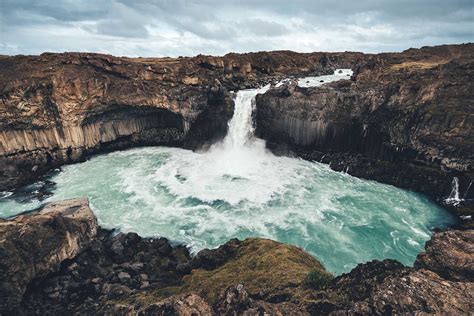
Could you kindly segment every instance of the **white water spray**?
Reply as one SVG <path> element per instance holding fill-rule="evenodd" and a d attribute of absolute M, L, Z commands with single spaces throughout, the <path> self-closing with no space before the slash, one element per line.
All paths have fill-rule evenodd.
<path fill-rule="evenodd" d="M 176 196 L 189 196 L 211 203 L 217 200 L 223 200 L 233 205 L 245 201 L 253 205 L 261 205 L 266 203 L 276 194 L 284 192 L 284 187 L 291 182 L 291 177 L 296 166 L 289 164 L 286 169 L 276 172 L 273 166 L 278 163 L 275 156 L 266 150 L 264 141 L 253 136 L 255 129 L 252 115 L 255 109 L 255 98 L 257 94 L 266 92 L 271 85 L 257 89 L 242 90 L 236 93 L 234 114 L 228 125 L 228 132 L 223 141 L 215 144 L 206 152 L 201 153 L 197 157 L 195 153 L 184 154 L 160 167 L 153 176 L 166 186 Z"/>
<path fill-rule="evenodd" d="M 229 122 L 228 127 L 229 127 L 228 132 L 224 140 L 224 145 L 227 150 L 234 148 L 239 148 L 249 143 L 252 139 L 254 134 L 255 128 L 252 115 L 256 106 L 255 98 L 257 94 L 264 93 L 270 88 L 270 84 L 259 89 L 244 90 L 237 92 L 233 117 Z"/>
<path fill-rule="evenodd" d="M 448 198 L 445 199 L 445 203 L 447 204 L 451 204 L 455 206 L 459 205 L 459 204 L 464 200 L 460 198 L 459 187 L 459 181 L 457 177 L 454 177 L 452 183 L 452 188 Z"/>
<path fill-rule="evenodd" d="M 468 199 L 468 195 L 473 182 L 474 181 L 470 181 L 470 182 L 465 192 L 463 198 L 464 196 L 464 200 Z"/>

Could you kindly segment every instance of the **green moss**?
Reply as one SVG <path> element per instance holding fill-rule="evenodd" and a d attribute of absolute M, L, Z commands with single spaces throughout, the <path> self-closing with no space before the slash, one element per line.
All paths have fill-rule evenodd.
<path fill-rule="evenodd" d="M 320 289 L 324 287 L 329 284 L 333 277 L 332 275 L 324 271 L 318 270 L 314 269 L 316 270 L 311 270 L 307 275 L 304 281 L 304 283 L 307 287 L 315 289 Z"/>
<path fill-rule="evenodd" d="M 147 292 L 134 294 L 124 300 L 109 302 L 116 304 L 136 304 L 147 305 L 177 294 L 197 293 L 212 305 L 216 300 L 228 287 L 239 284 L 243 284 L 247 292 L 252 296 L 257 296 L 265 298 L 276 297 L 289 297 L 300 301 L 315 300 L 314 296 L 318 294 L 314 286 L 326 284 L 332 277 L 316 259 L 298 247 L 283 244 L 267 239 L 251 238 L 243 241 L 239 246 L 234 256 L 221 266 L 213 270 L 195 269 L 188 275 L 183 278 L 183 285 L 168 287 Z M 311 282 L 307 283 L 309 278 Z"/>
<path fill-rule="evenodd" d="M 184 281 L 183 292 L 197 292 L 212 304 L 227 287 L 242 283 L 250 294 L 264 296 L 277 295 L 282 289 L 295 288 L 302 284 L 310 271 L 318 271 L 322 274 L 330 275 L 316 259 L 299 248 L 265 239 L 247 239 L 242 242 L 235 257 L 231 260 L 215 270 L 209 271 L 201 269 L 193 270 L 191 274 L 183 279 Z"/>

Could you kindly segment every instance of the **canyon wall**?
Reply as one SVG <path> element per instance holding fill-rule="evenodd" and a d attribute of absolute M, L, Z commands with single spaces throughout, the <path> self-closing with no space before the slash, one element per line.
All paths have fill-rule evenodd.
<path fill-rule="evenodd" d="M 129 58 L 85 53 L 43 54 L 39 56 L 0 56 L 0 191 L 14 188 L 29 183 L 46 172 L 63 164 L 80 161 L 95 153 L 144 145 L 172 145 L 193 149 L 214 142 L 226 134 L 227 124 L 233 113 L 232 91 L 277 82 L 281 79 L 332 73 L 336 68 L 350 68 L 355 71 L 351 80 L 330 83 L 317 88 L 301 88 L 292 83 L 271 90 L 257 98 L 257 132 L 275 150 L 293 151 L 303 157 L 328 163 L 336 170 L 348 170 L 350 174 L 392 184 L 425 193 L 436 199 L 443 199 L 450 193 L 454 176 L 459 179 L 461 196 L 471 199 L 473 192 L 467 189 L 473 178 L 472 166 L 473 150 L 473 44 L 464 44 L 411 49 L 404 52 L 372 55 L 357 53 L 313 53 L 305 54 L 283 51 L 225 55 L 221 57 L 199 56 L 188 58 Z"/>
<path fill-rule="evenodd" d="M 294 82 L 270 90 L 263 95 L 257 96 L 257 134 L 269 141 L 268 145 L 276 150 L 290 150 L 306 158 L 329 163 L 336 170 L 348 171 L 352 175 L 372 179 L 425 193 L 438 200 L 448 197 L 451 192 L 454 177 L 459 178 L 461 199 L 473 200 L 474 190 L 468 190 L 473 180 L 474 133 L 474 44 L 431 47 L 419 49 L 411 49 L 401 53 L 375 55 L 365 61 L 355 65 L 353 78 L 310 88 L 301 88 Z M 466 208 L 467 215 L 472 215 L 472 204 Z"/>
<path fill-rule="evenodd" d="M 108 150 L 120 149 L 143 145 L 164 145 L 183 146 L 191 149 L 214 142 L 226 134 L 227 124 L 233 113 L 233 104 L 230 91 L 254 86 L 288 76 L 313 73 L 319 74 L 341 65 L 348 65 L 368 57 L 359 53 L 322 53 L 302 54 L 283 51 L 246 54 L 229 54 L 223 57 L 201 56 L 190 58 L 129 58 L 85 53 L 43 54 L 39 56 L 0 56 L 0 191 L 14 188 L 32 181 L 49 170 L 64 164 L 80 161 L 92 154 Z"/>

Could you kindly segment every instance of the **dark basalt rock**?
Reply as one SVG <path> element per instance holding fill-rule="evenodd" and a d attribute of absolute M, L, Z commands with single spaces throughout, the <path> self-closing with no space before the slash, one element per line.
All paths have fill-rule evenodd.
<path fill-rule="evenodd" d="M 361 264 L 348 273 L 332 279 L 319 262 L 299 248 L 265 239 L 232 240 L 217 249 L 203 251 L 193 259 L 184 246 L 172 246 L 165 238 L 142 238 L 134 233 L 125 234 L 97 228 L 96 220 L 84 199 L 46 205 L 43 210 L 22 215 L 13 220 L 0 222 L 0 271 L 2 279 L 0 286 L 0 314 L 39 314 L 198 315 L 286 315 L 409 314 L 424 313 L 447 314 L 465 314 L 473 310 L 474 284 L 472 278 L 472 230 L 439 232 L 427 244 L 425 253 L 420 254 L 414 268 L 407 267 L 394 260 L 374 261 Z M 329 282 L 317 287 L 305 283 L 306 276 L 315 271 L 326 276 Z"/>
<path fill-rule="evenodd" d="M 73 260 L 64 262 L 59 271 L 47 279 L 39 280 L 30 286 L 30 291 L 25 298 L 24 306 L 29 311 L 40 309 L 51 310 L 61 313 L 65 313 L 75 310 L 81 310 L 85 312 L 94 306 L 83 302 L 98 302 L 124 298 L 140 291 L 145 291 L 179 285 L 181 277 L 190 271 L 179 271 L 178 266 L 188 264 L 191 259 L 188 250 L 181 246 L 172 247 L 166 239 L 162 238 L 158 239 L 142 238 L 134 233 L 124 234 L 120 233 L 115 235 L 113 231 L 100 229 L 94 241 Z"/>
<path fill-rule="evenodd" d="M 95 238 L 97 230 L 97 221 L 89 207 L 87 199 L 78 199 L 49 204 L 32 214 L 21 215 L 11 220 L 0 220 L 0 313 L 4 313 L 18 309 L 25 293 L 34 279 L 40 279 L 51 273 L 57 272 L 63 262 L 72 259 L 77 255 Z"/>
<path fill-rule="evenodd" d="M 242 284 L 229 287 L 219 298 L 213 309 L 216 315 L 224 315 L 228 316 L 239 315 L 306 315 L 307 311 L 296 304 L 288 302 L 278 303 L 277 304 L 251 298 L 251 297 Z"/>
<path fill-rule="evenodd" d="M 197 253 L 197 255 L 193 258 L 192 262 L 193 268 L 201 268 L 207 270 L 212 270 L 222 265 L 232 258 L 235 254 L 241 243 L 238 239 L 232 239 L 225 244 L 220 246 L 216 249 L 211 250 L 207 249 L 204 249 Z"/>
<path fill-rule="evenodd" d="M 256 118 L 257 134 L 268 141 L 268 146 L 281 154 L 294 153 L 308 159 L 329 163 L 334 170 L 348 172 L 354 176 L 371 179 L 424 193 L 440 203 L 451 193 L 453 177 L 459 178 L 460 194 L 465 200 L 466 208 L 462 204 L 454 210 L 461 215 L 473 216 L 472 195 L 467 189 L 473 181 L 474 125 L 472 113 L 474 106 L 474 44 L 465 45 L 430 47 L 393 54 L 379 54 L 357 64 L 351 80 L 340 81 L 313 88 L 301 88 L 292 83 L 271 89 L 264 94 L 257 96 L 257 113 Z M 466 221 L 465 226 L 471 225 Z"/>
<path fill-rule="evenodd" d="M 474 230 L 460 231 L 453 231 L 439 232 L 434 234 L 430 241 L 426 242 L 425 251 L 418 256 L 414 266 L 418 269 L 427 269 L 435 272 L 445 279 L 456 281 L 467 281 L 474 282 Z"/>
<path fill-rule="evenodd" d="M 349 64 L 368 57 L 360 53 L 319 53 L 305 54 L 284 51 L 246 54 L 229 54 L 223 57 L 199 56 L 192 58 L 130 58 L 88 53 L 43 54 L 39 56 L 0 56 L 0 191 L 15 188 L 30 183 L 48 171 L 64 164 L 82 161 L 92 154 L 107 151 L 147 145 L 183 146 L 192 149 L 214 142 L 225 135 L 228 121 L 233 114 L 233 105 L 228 91 L 254 87 L 289 75 L 327 72 L 330 68 Z M 323 56 L 325 63 L 319 62 Z"/>

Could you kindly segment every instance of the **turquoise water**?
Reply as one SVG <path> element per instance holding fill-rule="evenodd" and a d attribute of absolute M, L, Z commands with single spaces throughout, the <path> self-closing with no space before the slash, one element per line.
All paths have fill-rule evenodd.
<path fill-rule="evenodd" d="M 255 109 L 255 95 L 267 91 L 268 86 L 259 89 L 239 91 L 236 96 L 234 114 L 229 124 L 228 134 L 222 142 L 215 144 L 207 152 L 196 152 L 175 148 L 152 147 L 128 150 L 95 157 L 86 162 L 63 167 L 62 171 L 52 176 L 52 196 L 41 202 L 31 196 L 41 188 L 40 184 L 32 185 L 30 194 L 4 194 L 0 199 L 0 217 L 6 217 L 39 207 L 44 202 L 79 197 L 88 197 L 101 226 L 108 228 L 117 228 L 125 232 L 136 232 L 143 236 L 164 236 L 173 241 L 189 245 L 192 251 L 219 246 L 232 238 L 264 237 L 299 246 L 318 258 L 330 272 L 337 274 L 349 271 L 359 263 L 375 259 L 394 258 L 407 265 L 411 265 L 430 237 L 432 228 L 450 225 L 455 220 L 444 210 L 418 194 L 375 182 L 360 179 L 331 170 L 327 165 L 293 158 L 275 156 L 266 150 L 264 141 L 254 137 L 252 114 Z M 339 78 L 336 73 L 331 80 Z"/>
<path fill-rule="evenodd" d="M 371 181 L 362 180 L 345 174 L 332 171 L 328 166 L 293 158 L 276 157 L 268 153 L 249 162 L 247 173 L 237 172 L 222 173 L 218 160 L 225 159 L 226 152 L 198 153 L 182 149 L 158 147 L 135 149 L 98 156 L 86 162 L 67 166 L 50 179 L 55 183 L 54 193 L 47 201 L 84 196 L 89 197 L 92 207 L 102 226 L 136 232 L 144 236 L 164 236 L 174 241 L 186 243 L 195 251 L 208 247 L 215 247 L 234 237 L 241 238 L 252 236 L 264 237 L 299 246 L 314 255 L 332 272 L 337 274 L 348 271 L 359 263 L 374 259 L 394 258 L 410 266 L 431 235 L 430 228 L 449 225 L 453 219 L 446 212 L 421 195 Z M 36 200 L 20 203 L 11 196 L 0 200 L 0 216 L 4 217 L 37 207 L 42 203 Z"/>

